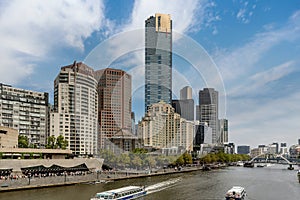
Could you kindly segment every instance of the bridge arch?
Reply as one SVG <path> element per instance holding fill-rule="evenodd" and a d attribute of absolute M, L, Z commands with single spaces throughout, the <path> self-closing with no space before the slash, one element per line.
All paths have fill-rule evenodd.
<path fill-rule="evenodd" d="M 278 155 L 279 154 L 267 153 L 264 153 L 260 154 L 251 159 L 250 163 L 251 162 L 252 162 L 257 158 L 264 155 L 274 155 L 277 159 L 279 157 L 286 161 L 287 163 L 287 164 L 291 165 L 292 164 L 289 160 L 282 156 L 282 154 Z"/>

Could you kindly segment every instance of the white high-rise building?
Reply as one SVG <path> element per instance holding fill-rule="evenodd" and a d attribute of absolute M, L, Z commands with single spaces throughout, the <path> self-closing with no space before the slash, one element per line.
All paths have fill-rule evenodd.
<path fill-rule="evenodd" d="M 72 150 L 75 155 L 92 155 L 97 154 L 97 145 L 98 123 L 97 119 L 98 117 L 98 109 L 97 80 L 95 79 L 94 70 L 81 62 L 78 63 L 74 62 L 74 64 L 62 67 L 60 72 L 54 82 L 54 111 L 50 113 L 50 135 L 58 136 L 61 135 L 68 141 L 68 149 Z"/>
<path fill-rule="evenodd" d="M 32 147 L 43 148 L 45 147 L 47 127 L 47 119 L 48 97 L 48 93 L 39 92 L 17 88 L 7 85 L 0 83 L 0 126 L 8 127 L 10 128 L 17 129 L 19 134 L 22 135 L 27 136 L 29 140 L 29 143 Z"/>

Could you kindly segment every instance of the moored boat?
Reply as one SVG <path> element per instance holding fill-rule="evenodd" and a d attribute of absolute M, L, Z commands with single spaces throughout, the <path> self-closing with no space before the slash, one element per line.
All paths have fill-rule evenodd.
<path fill-rule="evenodd" d="M 254 163 L 249 161 L 250 162 L 245 162 L 243 166 L 246 167 L 254 168 L 252 167 L 254 167 Z"/>
<path fill-rule="evenodd" d="M 146 195 L 147 192 L 144 187 L 136 186 L 129 186 L 125 187 L 98 193 L 92 198 L 89 200 L 102 200 L 107 199 L 116 200 L 131 199 L 135 199 L 140 197 Z"/>
<path fill-rule="evenodd" d="M 244 162 L 242 161 L 238 161 L 236 164 L 236 166 L 243 166 L 244 164 Z"/>
<path fill-rule="evenodd" d="M 244 188 L 240 186 L 235 186 L 233 187 L 229 190 L 227 192 L 225 196 L 226 200 L 244 200 L 246 195 L 246 192 Z"/>

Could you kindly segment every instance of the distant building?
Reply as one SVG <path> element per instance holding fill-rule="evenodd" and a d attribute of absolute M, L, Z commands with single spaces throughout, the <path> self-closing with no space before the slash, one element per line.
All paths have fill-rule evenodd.
<path fill-rule="evenodd" d="M 99 81 L 98 87 L 99 101 L 99 111 L 98 118 L 100 130 L 99 139 L 100 148 L 105 149 L 109 148 L 110 144 L 110 138 L 114 136 L 120 129 L 125 130 L 132 132 L 132 119 L 131 80 L 131 75 L 122 70 L 118 69 L 107 68 L 105 69 L 96 71 L 96 76 Z"/>
<path fill-rule="evenodd" d="M 171 105 L 172 95 L 172 22 L 170 14 L 162 14 L 156 13 L 155 15 L 148 18 L 145 22 L 145 113 L 152 104 L 157 103 L 161 100 Z"/>
<path fill-rule="evenodd" d="M 278 153 L 283 154 L 287 154 L 288 152 L 287 143 L 280 143 L 280 152 Z"/>
<path fill-rule="evenodd" d="M 275 153 L 278 154 L 279 152 L 279 144 L 277 142 L 275 142 L 271 144 L 274 145 L 275 145 L 276 148 Z"/>
<path fill-rule="evenodd" d="M 300 139 L 298 139 L 298 145 L 300 145 Z"/>
<path fill-rule="evenodd" d="M 179 113 L 175 113 L 174 108 L 170 105 L 164 102 L 159 102 L 149 107 L 148 111 L 143 118 L 139 123 L 138 129 L 138 133 L 139 137 L 143 139 L 143 146 L 146 148 L 150 148 L 161 149 L 166 148 L 181 147 L 188 151 L 192 151 L 193 149 L 194 123 L 185 119 L 180 117 Z"/>
<path fill-rule="evenodd" d="M 277 153 L 277 148 L 279 147 L 275 146 L 277 145 L 273 143 L 273 144 L 268 145 L 268 149 L 267 152 L 271 154 L 277 154 L 276 151 Z"/>
<path fill-rule="evenodd" d="M 176 113 L 180 114 L 182 118 L 186 118 L 185 119 L 190 121 L 194 121 L 194 100 L 192 99 L 186 99 L 184 100 L 172 100 L 172 106 L 175 110 Z"/>
<path fill-rule="evenodd" d="M 50 113 L 50 135 L 57 137 L 61 134 L 68 142 L 68 149 L 72 150 L 75 155 L 93 155 L 97 154 L 97 141 L 98 125 L 97 121 L 98 107 L 97 82 L 95 78 L 95 73 L 93 69 L 81 62 L 75 63 L 62 67 L 54 82 L 54 105 L 53 112 Z"/>
<path fill-rule="evenodd" d="M 201 145 L 204 144 L 212 144 L 212 130 L 208 125 L 206 122 L 203 122 L 195 121 L 195 134 L 193 146 L 194 146 L 193 151 L 197 152 L 201 151 Z"/>
<path fill-rule="evenodd" d="M 235 154 L 235 144 L 233 143 L 226 143 L 228 144 L 224 144 L 224 152 L 228 154 Z"/>
<path fill-rule="evenodd" d="M 228 143 L 228 120 L 226 119 L 220 119 L 219 122 L 219 137 L 220 135 L 219 143 L 223 144 Z"/>
<path fill-rule="evenodd" d="M 18 130 L 6 127 L 0 126 L 0 148 L 17 148 L 18 146 Z"/>
<path fill-rule="evenodd" d="M 192 97 L 192 88 L 190 86 L 186 86 L 180 90 L 180 100 L 194 99 Z"/>
<path fill-rule="evenodd" d="M 217 144 L 215 143 L 220 143 L 220 139 L 218 125 L 218 92 L 216 91 L 212 88 L 203 88 L 205 89 L 199 91 L 199 105 L 198 112 L 199 121 L 202 122 L 207 122 L 210 128 L 211 127 L 212 129 L 212 143 Z"/>
<path fill-rule="evenodd" d="M 29 140 L 29 144 L 37 147 L 38 148 L 44 148 L 46 143 L 47 135 L 47 119 L 48 97 L 48 93 L 34 91 L 17 88 L 7 85 L 0 83 L 0 126 L 16 129 L 20 135 L 27 136 Z"/>
<path fill-rule="evenodd" d="M 258 147 L 261 151 L 263 153 L 268 153 L 268 147 L 265 145 L 258 145 Z"/>
<path fill-rule="evenodd" d="M 292 145 L 289 150 L 289 157 L 292 159 L 296 159 L 300 158 L 300 145 Z"/>
<path fill-rule="evenodd" d="M 194 101 L 192 98 L 192 91 L 191 87 L 187 86 L 180 90 L 180 100 L 172 100 L 172 105 L 175 110 L 175 112 L 181 115 L 181 117 L 186 119 L 190 121 L 194 121 Z"/>
<path fill-rule="evenodd" d="M 254 148 L 252 149 L 251 149 L 250 153 L 250 157 L 253 158 L 262 154 L 263 153 L 263 149 L 261 148 Z"/>
<path fill-rule="evenodd" d="M 245 155 L 250 154 L 250 146 L 244 145 L 242 146 L 238 146 L 237 149 L 237 153 L 240 154 L 247 154 Z"/>

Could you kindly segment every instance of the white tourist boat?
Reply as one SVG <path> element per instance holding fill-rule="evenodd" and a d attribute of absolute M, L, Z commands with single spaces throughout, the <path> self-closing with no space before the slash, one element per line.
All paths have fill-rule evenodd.
<path fill-rule="evenodd" d="M 239 186 L 235 186 L 233 187 L 229 190 L 227 192 L 225 196 L 226 200 L 244 200 L 246 195 L 246 192 L 244 188 Z"/>
<path fill-rule="evenodd" d="M 111 190 L 103 192 L 98 193 L 90 200 L 116 200 L 131 199 L 135 199 L 142 196 L 146 195 L 147 192 L 144 187 L 136 186 L 128 186 L 122 188 Z"/>

